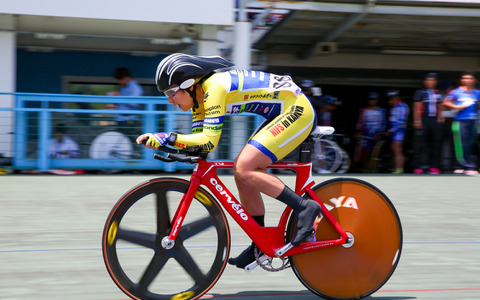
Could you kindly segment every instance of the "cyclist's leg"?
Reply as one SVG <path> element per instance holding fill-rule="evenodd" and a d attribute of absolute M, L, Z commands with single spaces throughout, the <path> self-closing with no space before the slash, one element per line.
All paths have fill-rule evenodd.
<path fill-rule="evenodd" d="M 262 227 L 265 210 L 260 192 L 277 199 L 293 208 L 296 215 L 296 231 L 291 243 L 299 244 L 311 235 L 313 223 L 320 210 L 319 204 L 315 202 L 307 200 L 298 195 L 284 184 L 279 178 L 272 174 L 265 171 L 265 168 L 272 163 L 272 160 L 251 145 L 247 145 L 241 152 L 235 161 L 234 167 L 235 177 L 241 201 L 244 207 Z M 230 264 L 235 265 L 240 268 L 244 268 L 255 260 L 254 249 L 253 243 L 237 257 L 227 260 Z"/>
<path fill-rule="evenodd" d="M 266 167 L 272 163 L 272 160 L 257 149 L 250 145 L 246 145 L 234 162 L 235 181 L 237 186 L 241 202 L 244 208 L 260 226 L 264 226 L 265 207 L 260 192 L 262 186 L 265 188 L 264 193 L 273 197 L 279 194 L 284 187 L 284 184 L 277 177 L 270 173 L 266 172 Z M 235 265 L 240 268 L 244 268 L 255 260 L 254 247 L 254 242 L 236 258 L 230 258 L 228 261 L 229 264 Z"/>
<path fill-rule="evenodd" d="M 284 157 L 298 146 L 302 142 L 307 138 L 314 126 L 315 119 L 313 109 L 307 98 L 302 95 L 300 95 L 291 106 L 287 107 L 281 115 L 279 115 L 252 137 L 248 144 L 242 151 L 236 161 L 234 169 L 236 180 L 241 182 L 242 189 L 254 189 L 277 199 L 291 207 L 297 216 L 296 222 L 298 231 L 292 240 L 292 244 L 298 244 L 307 238 L 311 233 L 313 222 L 319 211 L 320 206 L 316 202 L 307 201 L 284 185 L 277 177 L 270 173 L 266 172 L 266 167 L 270 164 Z M 252 200 L 249 198 L 245 198 L 241 200 L 245 202 Z"/>

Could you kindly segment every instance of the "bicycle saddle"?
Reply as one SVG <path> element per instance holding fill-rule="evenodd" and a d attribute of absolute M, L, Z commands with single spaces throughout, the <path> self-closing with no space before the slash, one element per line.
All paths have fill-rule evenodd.
<path fill-rule="evenodd" d="M 335 130 L 333 127 L 329 126 L 318 126 L 309 134 L 314 137 L 319 137 L 325 135 L 329 135 L 333 134 Z"/>

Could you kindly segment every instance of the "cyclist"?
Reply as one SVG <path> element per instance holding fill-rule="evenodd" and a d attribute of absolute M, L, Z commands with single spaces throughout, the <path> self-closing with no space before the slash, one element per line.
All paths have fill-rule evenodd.
<path fill-rule="evenodd" d="M 314 111 L 309 101 L 290 77 L 249 70 L 233 70 L 221 72 L 213 72 L 219 69 L 231 67 L 233 64 L 218 56 L 197 56 L 182 54 L 173 54 L 168 56 L 159 63 L 156 74 L 157 87 L 168 97 L 168 101 L 184 111 L 192 110 L 192 134 L 179 134 L 172 132 L 145 133 L 136 139 L 139 144 L 146 140 L 145 147 L 154 149 L 168 144 L 181 149 L 196 147 L 206 151 L 211 151 L 217 146 L 222 130 L 225 113 L 235 114 L 246 112 L 262 115 L 266 119 L 251 137 L 234 162 L 234 175 L 242 204 L 252 217 L 260 226 L 264 226 L 265 209 L 261 193 L 274 197 L 292 208 L 296 217 L 296 229 L 291 243 L 296 246 L 311 236 L 313 223 L 320 210 L 320 204 L 303 198 L 290 189 L 277 177 L 266 170 L 267 166 L 281 159 L 303 142 L 316 126 Z M 229 263 L 243 268 L 255 260 L 253 243 L 237 257 L 229 259 Z"/>
<path fill-rule="evenodd" d="M 387 91 L 388 102 L 391 107 L 389 116 L 390 128 L 387 133 L 387 135 L 391 136 L 391 148 L 393 153 L 394 159 L 394 164 L 395 170 L 392 172 L 395 174 L 399 174 L 403 173 L 404 156 L 403 153 L 403 143 L 405 139 L 406 131 L 406 124 L 408 117 L 409 113 L 409 109 L 407 104 L 401 100 L 399 94 L 401 93 L 397 90 L 392 89 Z"/>

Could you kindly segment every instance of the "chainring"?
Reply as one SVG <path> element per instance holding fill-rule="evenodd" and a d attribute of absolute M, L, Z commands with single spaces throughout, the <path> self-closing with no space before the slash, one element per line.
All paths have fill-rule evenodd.
<path fill-rule="evenodd" d="M 261 258 L 265 254 L 261 252 L 257 246 L 255 244 L 254 248 L 254 252 L 256 261 L 259 266 L 263 269 L 270 272 L 276 272 L 281 271 L 290 267 L 290 263 L 287 257 L 282 257 L 278 258 L 281 262 L 281 266 L 277 267 L 272 263 L 274 258 L 272 257 L 267 256 L 267 258 L 262 261 Z"/>

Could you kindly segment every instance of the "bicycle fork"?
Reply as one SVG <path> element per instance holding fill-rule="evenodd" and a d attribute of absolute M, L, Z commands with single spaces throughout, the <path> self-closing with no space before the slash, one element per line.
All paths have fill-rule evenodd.
<path fill-rule="evenodd" d="M 193 176 L 190 180 L 191 184 L 186 193 L 184 194 L 172 220 L 172 229 L 169 235 L 164 237 L 161 241 L 161 244 L 164 249 L 168 250 L 172 249 L 175 244 L 175 240 L 178 234 L 180 228 L 183 223 L 186 214 L 191 204 L 197 190 L 201 183 L 201 179 L 197 177 Z"/>

